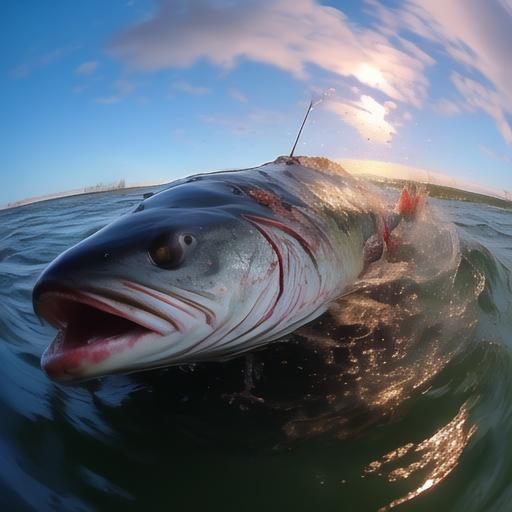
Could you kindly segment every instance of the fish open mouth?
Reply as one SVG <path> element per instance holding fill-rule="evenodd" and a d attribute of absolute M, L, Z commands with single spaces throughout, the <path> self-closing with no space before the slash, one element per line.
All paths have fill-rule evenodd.
<path fill-rule="evenodd" d="M 156 313 L 131 303 L 89 292 L 71 291 L 49 291 L 39 297 L 35 306 L 38 316 L 60 330 L 56 337 L 43 354 L 41 362 L 42 367 L 49 376 L 57 380 L 74 380 L 88 376 L 94 372 L 93 368 L 104 362 L 113 355 L 122 353 L 131 348 L 140 341 L 149 337 L 161 337 L 175 330 L 174 326 Z"/>

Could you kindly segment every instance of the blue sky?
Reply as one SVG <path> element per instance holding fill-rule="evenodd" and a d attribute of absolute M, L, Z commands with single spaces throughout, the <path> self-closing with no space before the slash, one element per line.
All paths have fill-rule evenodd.
<path fill-rule="evenodd" d="M 328 91 L 305 130 L 298 153 L 339 158 L 377 159 L 425 167 L 462 179 L 512 190 L 512 69 L 509 56 L 512 45 L 512 1 L 436 0 L 375 1 L 255 0 L 121 0 L 53 1 L 26 0 L 3 5 L 0 27 L 0 96 L 2 119 L 0 126 L 0 205 L 14 200 L 126 178 L 128 182 L 167 180 L 195 172 L 260 164 L 288 151 L 308 101 Z"/>

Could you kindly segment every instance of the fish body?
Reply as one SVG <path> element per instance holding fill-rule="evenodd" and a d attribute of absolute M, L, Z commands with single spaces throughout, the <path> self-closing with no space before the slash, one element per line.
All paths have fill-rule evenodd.
<path fill-rule="evenodd" d="M 144 200 L 137 208 L 66 251 L 50 264 L 37 281 L 33 293 L 34 310 L 42 318 L 58 329 L 59 333 L 42 356 L 42 367 L 51 378 L 64 381 L 80 380 L 117 372 L 130 372 L 150 368 L 231 358 L 282 337 L 318 316 L 357 279 L 367 264 L 381 256 L 388 222 L 398 223 L 378 195 L 335 163 L 323 158 L 299 157 L 280 157 L 276 161 L 251 169 L 203 174 L 176 181 L 168 188 Z"/>

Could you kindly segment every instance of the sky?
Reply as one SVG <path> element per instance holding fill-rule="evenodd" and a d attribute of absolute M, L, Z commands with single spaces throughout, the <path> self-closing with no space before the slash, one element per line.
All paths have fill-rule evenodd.
<path fill-rule="evenodd" d="M 317 102 L 295 153 L 342 159 L 380 160 L 426 168 L 465 180 L 512 191 L 512 0 L 391 0 L 387 1 L 247 0 L 23 0 L 3 3 L 0 21 L 0 205 L 24 198 L 125 179 L 127 183 L 166 181 L 197 172 L 254 166 L 288 153 L 310 99 Z"/>

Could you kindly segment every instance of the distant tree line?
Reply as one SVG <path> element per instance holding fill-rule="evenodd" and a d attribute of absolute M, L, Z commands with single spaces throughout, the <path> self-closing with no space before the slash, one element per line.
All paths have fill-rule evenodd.
<path fill-rule="evenodd" d="M 124 178 L 118 181 L 110 183 L 103 183 L 101 182 L 93 186 L 84 187 L 83 192 L 86 193 L 104 191 L 123 189 L 126 187 L 125 179 Z"/>

